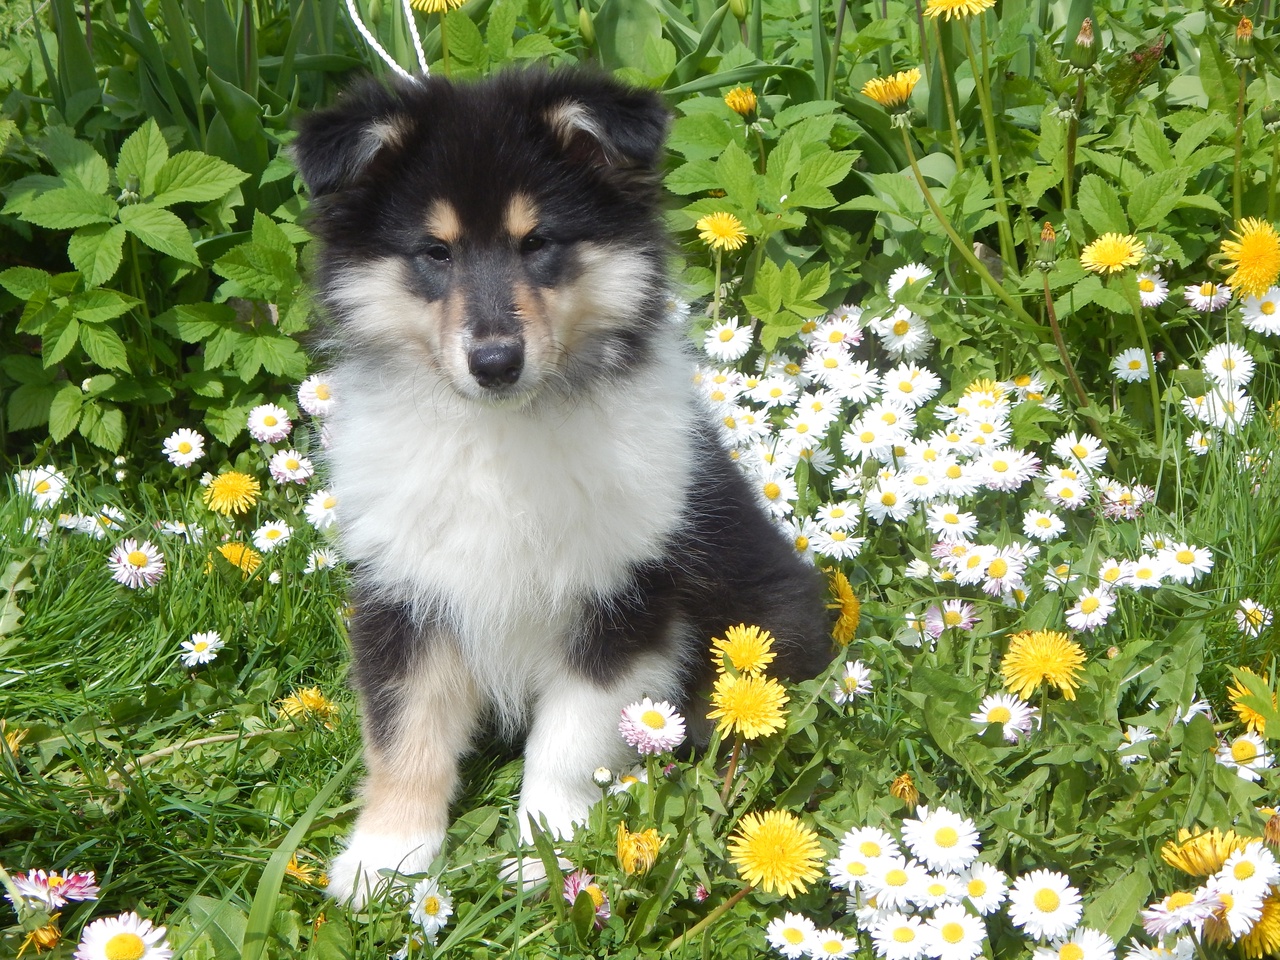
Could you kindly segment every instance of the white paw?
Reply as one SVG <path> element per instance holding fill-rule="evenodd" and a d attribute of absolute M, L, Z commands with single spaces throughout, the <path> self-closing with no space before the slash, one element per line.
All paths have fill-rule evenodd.
<path fill-rule="evenodd" d="M 525 892 L 529 892 L 546 883 L 547 875 L 545 864 L 539 857 L 526 856 L 526 857 L 504 859 L 499 875 L 500 879 L 513 887 L 521 887 Z M 572 868 L 572 863 L 565 858 L 557 857 L 557 863 L 563 873 Z"/>
<path fill-rule="evenodd" d="M 373 899 L 386 894 L 395 883 L 404 883 L 391 874 L 414 874 L 426 872 L 441 846 L 441 837 L 410 837 L 362 832 L 357 830 L 350 838 L 345 849 L 334 861 L 329 872 L 328 896 L 357 910 Z"/>

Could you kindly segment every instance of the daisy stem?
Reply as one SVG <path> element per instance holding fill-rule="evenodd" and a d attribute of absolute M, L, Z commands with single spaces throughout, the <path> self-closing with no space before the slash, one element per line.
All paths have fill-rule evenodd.
<path fill-rule="evenodd" d="M 962 30 L 966 48 L 975 76 L 991 168 L 992 188 L 999 217 L 997 223 L 1002 260 L 1008 269 L 1018 270 L 999 158 L 997 138 L 989 82 L 989 70 L 987 54 L 988 41 L 984 15 L 979 13 L 981 57 L 981 71 L 978 73 L 978 60 L 975 56 L 968 28 Z"/>
<path fill-rule="evenodd" d="M 916 160 L 907 130 L 904 126 L 901 131 L 911 168 L 925 200 L 931 211 L 960 255 L 991 291 L 1025 323 L 1035 326 L 1037 322 L 992 275 L 973 252 L 971 244 L 966 244 L 949 222 L 942 211 L 927 184 Z"/>
<path fill-rule="evenodd" d="M 963 168 L 962 145 L 959 136 L 950 77 L 945 58 L 945 53 L 940 24 L 938 18 L 934 16 L 933 21 L 935 29 L 941 77 L 951 134 L 953 154 L 958 174 Z"/>
<path fill-rule="evenodd" d="M 847 7 L 847 0 L 840 0 L 837 10 L 836 25 L 832 43 L 830 61 L 824 95 L 826 99 L 831 99 L 834 92 L 841 40 Z"/>
<path fill-rule="evenodd" d="M 690 940 L 700 935 L 732 908 L 754 889 L 750 883 L 744 887 L 714 909 L 704 918 L 670 943 L 663 953 L 667 955 L 673 954 L 685 941 Z"/>
<path fill-rule="evenodd" d="M 1163 450 L 1163 422 L 1159 396 L 1159 390 L 1157 382 L 1155 361 L 1143 318 L 1140 302 L 1136 298 L 1132 298 L 1135 321 L 1142 347 L 1146 356 L 1149 372 L 1148 380 L 1153 408 L 1153 424 L 1157 455 Z"/>
<path fill-rule="evenodd" d="M 1268 193 L 1267 220 L 1273 222 L 1276 218 L 1278 195 L 1280 188 L 1280 137 L 1276 137 L 1271 160 L 1271 181 Z"/>
<path fill-rule="evenodd" d="M 1083 106 L 1085 95 L 1085 81 L 1084 74 L 1080 73 L 1065 145 L 1065 169 L 1063 181 L 1063 193 L 1062 212 L 1064 216 L 1071 207 L 1073 196 L 1075 158 L 1079 129 L 1079 116 Z"/>
<path fill-rule="evenodd" d="M 1233 178 L 1233 213 L 1236 223 L 1241 219 L 1243 186 L 1242 160 L 1243 138 L 1243 128 L 1245 116 L 1247 68 L 1242 65 L 1239 71 L 1239 82 L 1238 105 L 1235 132 Z"/>
<path fill-rule="evenodd" d="M 716 263 L 715 282 L 713 292 L 713 325 L 719 323 L 721 284 L 722 250 L 716 249 Z"/>
<path fill-rule="evenodd" d="M 651 821 L 655 821 L 656 797 L 660 773 L 657 763 L 657 757 L 653 754 L 646 754 L 646 761 L 648 814 Z"/>
<path fill-rule="evenodd" d="M 721 804 L 727 807 L 743 741 L 743 735 L 737 734 L 725 774 L 724 784 L 721 794 Z"/>

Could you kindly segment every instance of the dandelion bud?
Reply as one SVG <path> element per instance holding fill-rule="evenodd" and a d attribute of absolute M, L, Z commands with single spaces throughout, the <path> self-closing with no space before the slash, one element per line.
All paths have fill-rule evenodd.
<path fill-rule="evenodd" d="M 1040 245 L 1035 260 L 1036 267 L 1046 274 L 1052 270 L 1056 262 L 1056 245 L 1057 239 L 1056 232 L 1050 222 L 1046 221 L 1043 226 Z"/>
<path fill-rule="evenodd" d="M 610 769 L 603 766 L 596 769 L 592 775 L 592 779 L 596 786 L 602 789 L 608 788 L 613 782 L 613 775 Z"/>
<path fill-rule="evenodd" d="M 1254 56 L 1253 37 L 1253 23 L 1248 17 L 1242 17 L 1236 29 L 1234 58 L 1241 62 L 1252 60 Z"/>
<path fill-rule="evenodd" d="M 1093 23 L 1091 18 L 1084 18 L 1079 33 L 1069 48 L 1068 57 L 1069 64 L 1075 69 L 1083 72 L 1093 67 L 1097 60 L 1097 49 L 1093 29 Z"/>
<path fill-rule="evenodd" d="M 1280 811 L 1271 815 L 1264 828 L 1263 839 L 1267 844 L 1276 849 L 1280 849 Z"/>
<path fill-rule="evenodd" d="M 729 8 L 734 17 L 740 22 L 745 22 L 750 9 L 750 0 L 729 0 Z"/>
<path fill-rule="evenodd" d="M 585 5 L 579 8 L 579 17 L 578 19 L 579 31 L 584 43 L 588 46 L 594 46 L 596 40 L 593 22 L 589 11 Z"/>
<path fill-rule="evenodd" d="M 919 800 L 919 794 L 912 777 L 909 773 L 903 773 L 894 780 L 889 791 L 891 796 L 902 801 L 909 809 L 914 810 Z"/>
<path fill-rule="evenodd" d="M 1171 747 L 1167 741 L 1160 739 L 1154 739 L 1148 742 L 1148 753 L 1151 759 L 1158 762 L 1167 761 L 1171 754 Z"/>
<path fill-rule="evenodd" d="M 725 103 L 735 112 L 749 122 L 754 118 L 758 105 L 757 98 L 753 90 L 748 87 L 737 87 L 727 93 L 724 98 Z"/>

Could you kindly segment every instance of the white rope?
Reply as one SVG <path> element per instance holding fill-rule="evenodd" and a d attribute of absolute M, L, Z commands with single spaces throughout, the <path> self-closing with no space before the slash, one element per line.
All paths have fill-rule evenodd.
<path fill-rule="evenodd" d="M 381 45 L 366 26 L 357 11 L 354 0 L 346 0 L 347 8 L 353 23 L 364 39 L 395 72 L 406 79 L 413 79 L 411 75 L 396 62 Z M 416 43 L 416 27 L 414 33 Z"/>
<path fill-rule="evenodd" d="M 403 6 L 405 17 L 408 23 L 421 72 L 424 77 L 429 76 L 429 69 L 424 49 L 420 37 L 411 5 L 410 0 L 403 0 Z M 443 18 L 441 18 L 440 30 L 444 30 Z"/>

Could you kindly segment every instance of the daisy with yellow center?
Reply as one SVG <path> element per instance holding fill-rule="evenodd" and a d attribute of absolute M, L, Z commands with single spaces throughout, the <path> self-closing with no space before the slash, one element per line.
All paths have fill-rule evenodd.
<path fill-rule="evenodd" d="M 164 936 L 166 927 L 153 927 L 151 921 L 139 917 L 136 913 L 128 912 L 118 916 L 99 919 L 84 928 L 76 954 L 82 960 L 169 960 L 173 952 Z"/>
<path fill-rule="evenodd" d="M 1014 634 L 1001 665 L 1005 687 L 1027 700 L 1042 682 L 1055 686 L 1061 691 L 1065 699 L 1074 700 L 1079 671 L 1086 659 L 1083 649 L 1064 633 L 1041 630 Z"/>
<path fill-rule="evenodd" d="M 204 502 L 212 511 L 228 516 L 245 513 L 254 505 L 260 492 L 260 484 L 255 478 L 242 472 L 228 471 L 214 478 L 204 490 Z"/>
<path fill-rule="evenodd" d="M 712 659 L 718 673 L 725 673 L 727 664 L 740 674 L 761 675 L 777 655 L 771 650 L 774 638 L 769 632 L 758 627 L 741 624 L 726 629 L 724 638 L 712 637 Z"/>
<path fill-rule="evenodd" d="M 324 696 L 319 687 L 297 689 L 288 696 L 277 702 L 280 714 L 296 721 L 315 721 L 321 723 L 328 729 L 333 729 L 332 721 L 337 715 L 340 709 L 338 705 Z"/>
<path fill-rule="evenodd" d="M 1080 259 L 1081 266 L 1090 271 L 1101 274 L 1117 273 L 1126 268 L 1139 264 L 1145 252 L 1145 245 L 1134 236 L 1111 232 L 1104 234 L 1083 249 Z"/>
<path fill-rule="evenodd" d="M 737 832 L 728 844 L 729 858 L 742 878 L 758 889 L 788 897 L 805 892 L 810 884 L 821 876 L 824 852 L 814 831 L 790 812 L 774 810 L 761 814 L 746 814 L 739 823 Z"/>
<path fill-rule="evenodd" d="M 921 78 L 920 68 L 913 68 L 906 71 L 902 71 L 885 78 L 874 78 L 866 82 L 861 89 L 861 93 L 887 109 L 900 110 L 905 107 L 914 88 Z"/>
<path fill-rule="evenodd" d="M 716 679 L 711 699 L 714 709 L 708 713 L 708 719 L 718 721 L 717 728 L 721 734 L 732 733 L 749 740 L 770 735 L 786 725 L 785 705 L 789 701 L 786 692 L 778 682 L 770 678 L 747 674 L 736 676 L 726 673 Z"/>
<path fill-rule="evenodd" d="M 745 118 L 749 118 L 756 113 L 758 106 L 757 97 L 752 89 L 745 87 L 736 87 L 724 96 L 724 102 L 736 113 Z"/>
<path fill-rule="evenodd" d="M 929 0 L 924 13 L 928 16 L 933 17 L 944 16 L 949 20 L 953 18 L 960 19 L 981 13 L 995 5 L 995 0 Z"/>
<path fill-rule="evenodd" d="M 859 626 L 861 605 L 859 599 L 854 592 L 846 575 L 838 570 L 830 570 L 829 575 L 829 587 L 835 602 L 827 605 L 829 609 L 835 609 L 840 611 L 832 632 L 833 639 L 842 647 L 846 647 L 853 639 Z"/>
<path fill-rule="evenodd" d="M 631 833 L 625 822 L 619 822 L 616 838 L 616 853 L 619 864 L 624 873 L 630 875 L 646 873 L 654 864 L 663 841 L 656 828 L 652 828 L 636 833 Z"/>
<path fill-rule="evenodd" d="M 1270 222 L 1256 218 L 1242 219 L 1234 233 L 1235 240 L 1223 240 L 1221 250 L 1225 267 L 1234 271 L 1224 282 L 1237 295 L 1261 297 L 1280 279 L 1280 236 Z"/>
<path fill-rule="evenodd" d="M 717 252 L 737 250 L 746 244 L 747 236 L 741 221 L 732 213 L 721 211 L 701 217 L 695 224 L 701 240 Z"/>

